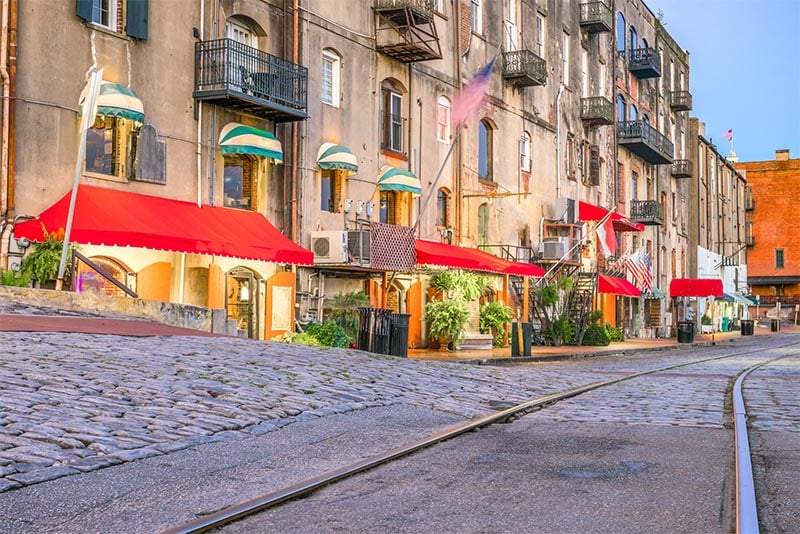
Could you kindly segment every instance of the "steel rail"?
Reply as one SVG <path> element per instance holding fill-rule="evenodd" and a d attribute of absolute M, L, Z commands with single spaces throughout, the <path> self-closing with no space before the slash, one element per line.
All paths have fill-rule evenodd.
<path fill-rule="evenodd" d="M 317 490 L 373 468 L 466 433 L 494 424 L 504 422 L 538 408 L 588 392 L 639 377 L 707 362 L 739 356 L 753 352 L 762 352 L 763 348 L 755 350 L 717 356 L 645 371 L 638 372 L 607 380 L 592 383 L 565 391 L 551 394 L 516 405 L 491 415 L 473 420 L 430 435 L 426 438 L 383 452 L 290 486 L 223 509 L 219 511 L 163 531 L 163 534 L 191 534 L 208 531 L 244 518 L 282 503 L 309 495 Z M 795 342 L 773 348 L 781 348 L 799 343 Z"/>

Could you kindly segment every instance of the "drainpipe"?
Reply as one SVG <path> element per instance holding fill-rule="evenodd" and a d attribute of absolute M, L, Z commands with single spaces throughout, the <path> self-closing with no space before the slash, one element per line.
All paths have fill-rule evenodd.
<path fill-rule="evenodd" d="M 462 211 L 464 207 L 462 195 L 462 160 L 463 156 L 460 135 L 450 142 L 457 144 L 456 148 L 456 156 L 453 162 L 455 168 L 454 185 L 454 200 L 453 205 L 458 207 L 454 210 L 454 220 L 452 225 L 455 230 L 455 243 L 460 245 L 462 233 Z M 452 4 L 454 9 L 454 30 L 455 38 L 454 55 L 455 89 L 458 90 L 461 86 L 461 51 L 460 47 L 461 31 L 461 0 L 453 0 Z"/>
<path fill-rule="evenodd" d="M 202 100 L 196 103 L 198 112 L 197 115 L 197 130 L 196 135 L 197 139 L 196 146 L 197 186 L 197 203 L 198 207 L 202 207 Z M 205 19 L 204 5 L 206 0 L 199 0 L 200 12 L 200 39 L 204 39 L 204 17 Z"/>
<path fill-rule="evenodd" d="M 297 242 L 297 169 L 298 137 L 298 132 L 297 121 L 292 121 L 291 144 L 291 230 L 290 234 L 292 241 Z M 297 66 L 299 59 L 299 49 L 298 45 L 299 33 L 299 20 L 298 16 L 299 8 L 299 0 L 293 0 L 292 5 L 293 14 L 292 25 L 293 38 L 292 41 L 292 61 Z"/>
<path fill-rule="evenodd" d="M 556 197 L 557 199 L 561 197 L 561 177 L 562 171 L 561 148 L 562 145 L 561 140 L 561 125 L 562 121 L 561 114 L 561 99 L 564 89 L 564 85 L 560 84 L 557 96 L 557 180 Z"/>

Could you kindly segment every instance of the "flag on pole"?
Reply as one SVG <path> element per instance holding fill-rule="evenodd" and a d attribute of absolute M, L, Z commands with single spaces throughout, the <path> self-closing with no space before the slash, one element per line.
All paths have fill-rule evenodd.
<path fill-rule="evenodd" d="M 463 126 L 466 121 L 479 109 L 487 93 L 492 71 L 496 60 L 495 58 L 477 72 L 470 82 L 464 86 L 454 100 L 451 116 L 452 122 L 455 127 Z"/>
<path fill-rule="evenodd" d="M 726 139 L 728 142 L 732 142 L 733 138 L 733 131 L 734 130 L 730 129 L 723 134 Z"/>
<path fill-rule="evenodd" d="M 649 254 L 640 250 L 625 258 L 625 267 L 637 283 L 640 288 L 647 291 L 651 291 L 653 282 L 650 258 Z"/>
<path fill-rule="evenodd" d="M 615 232 L 614 234 L 613 222 L 609 213 L 606 217 L 606 220 L 602 224 L 598 223 L 596 227 L 596 231 L 598 238 L 599 244 L 603 251 L 605 257 L 613 256 L 616 252 L 617 248 L 617 242 Z"/>

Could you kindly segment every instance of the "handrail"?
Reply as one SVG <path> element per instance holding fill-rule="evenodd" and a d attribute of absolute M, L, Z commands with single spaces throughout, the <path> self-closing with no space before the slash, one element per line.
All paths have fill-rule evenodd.
<path fill-rule="evenodd" d="M 121 290 L 127 295 L 133 298 L 138 298 L 138 294 L 117 280 L 109 273 L 101 267 L 92 261 L 87 257 L 76 250 L 72 249 L 73 256 L 80 260 L 104 278 L 109 281 Z M 73 267 L 73 273 L 75 273 L 75 269 Z"/>

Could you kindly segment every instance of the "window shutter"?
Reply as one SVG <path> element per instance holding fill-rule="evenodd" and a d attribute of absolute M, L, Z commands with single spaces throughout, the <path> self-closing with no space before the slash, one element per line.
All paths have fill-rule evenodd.
<path fill-rule="evenodd" d="M 127 24 L 126 31 L 129 36 L 139 39 L 144 40 L 148 39 L 148 10 L 149 0 L 127 0 Z"/>
<path fill-rule="evenodd" d="M 600 153 L 598 145 L 590 145 L 590 160 L 589 171 L 590 183 L 596 186 L 600 184 Z"/>
<path fill-rule="evenodd" d="M 77 0 L 76 5 L 77 12 L 77 16 L 87 22 L 91 22 L 92 18 L 92 0 Z"/>

